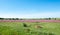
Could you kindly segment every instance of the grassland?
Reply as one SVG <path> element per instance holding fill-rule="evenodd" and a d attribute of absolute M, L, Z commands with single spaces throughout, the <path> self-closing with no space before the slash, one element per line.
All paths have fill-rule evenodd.
<path fill-rule="evenodd" d="M 53 22 L 0 22 L 0 35 L 60 35 L 60 23 L 56 22 L 57 23 Z M 37 27 L 39 28 L 35 28 L 35 26 L 39 26 L 38 25 L 42 27 L 43 28 Z M 23 23 L 24 23 L 28 26 L 26 27 L 24 27 Z"/>

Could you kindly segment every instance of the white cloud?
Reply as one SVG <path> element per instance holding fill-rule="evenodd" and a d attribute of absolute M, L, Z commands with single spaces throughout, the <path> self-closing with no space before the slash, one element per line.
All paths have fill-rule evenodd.
<path fill-rule="evenodd" d="M 41 18 L 52 17 L 60 17 L 59 14 L 60 16 L 60 12 L 41 12 L 43 13 L 39 13 L 27 14 L 0 14 L 0 17 L 9 18 Z"/>

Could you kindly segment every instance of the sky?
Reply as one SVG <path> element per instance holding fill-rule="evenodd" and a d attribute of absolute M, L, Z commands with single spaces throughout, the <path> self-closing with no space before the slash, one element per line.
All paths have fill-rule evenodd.
<path fill-rule="evenodd" d="M 60 0 L 0 0 L 0 17 L 7 18 L 50 18 L 48 17 L 56 18 L 60 18 Z"/>

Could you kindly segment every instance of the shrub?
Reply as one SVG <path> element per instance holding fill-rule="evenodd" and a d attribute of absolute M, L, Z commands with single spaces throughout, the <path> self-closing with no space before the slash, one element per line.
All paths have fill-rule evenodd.
<path fill-rule="evenodd" d="M 25 27 L 28 27 L 26 23 L 23 23 L 24 28 Z"/>

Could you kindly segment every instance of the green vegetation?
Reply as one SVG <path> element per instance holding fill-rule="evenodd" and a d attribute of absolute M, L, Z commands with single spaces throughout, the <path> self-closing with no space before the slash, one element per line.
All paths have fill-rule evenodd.
<path fill-rule="evenodd" d="M 51 23 L 47 22 L 23 22 L 25 23 L 21 22 L 0 22 L 0 35 L 60 35 L 60 23 L 56 23 L 50 22 Z M 26 28 L 24 25 L 24 24 L 28 26 Z M 37 27 L 37 28 L 36 29 L 36 27 Z"/>
<path fill-rule="evenodd" d="M 50 18 L 27 18 L 29 19 L 26 18 L 0 18 L 0 20 L 30 20 L 30 19 L 37 20 L 60 20 L 60 18 L 52 18 L 48 17 Z"/>

